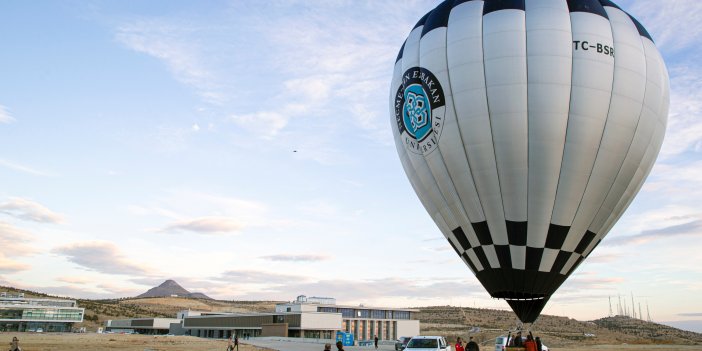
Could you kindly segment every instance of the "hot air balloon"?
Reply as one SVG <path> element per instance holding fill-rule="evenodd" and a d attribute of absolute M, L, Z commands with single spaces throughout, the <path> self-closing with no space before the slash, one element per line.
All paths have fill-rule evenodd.
<path fill-rule="evenodd" d="M 665 64 L 647 30 L 635 19 L 609 0 L 446 0 L 419 20 L 403 44 L 395 64 L 390 94 L 391 125 L 400 161 L 419 199 L 449 243 L 493 298 L 505 299 L 523 323 L 533 323 L 555 291 L 600 242 L 625 211 L 649 174 L 663 141 L 669 104 L 669 80 Z"/>

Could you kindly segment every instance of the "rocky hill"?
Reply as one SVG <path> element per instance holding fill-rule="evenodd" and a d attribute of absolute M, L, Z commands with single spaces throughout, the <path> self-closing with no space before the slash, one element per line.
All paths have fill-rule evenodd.
<path fill-rule="evenodd" d="M 212 299 L 204 294 L 198 292 L 192 293 L 185 289 L 173 280 L 168 279 L 164 282 L 158 286 L 150 289 L 144 293 L 137 296 L 137 298 L 154 297 L 185 297 L 201 299 Z"/>
<path fill-rule="evenodd" d="M 702 345 L 702 334 L 682 330 L 659 324 L 621 316 L 599 319 L 595 321 L 580 321 L 565 317 L 543 315 L 529 327 L 536 336 L 540 336 L 549 347 L 567 347 L 575 345 L 620 344 L 657 344 Z M 513 330 L 519 322 L 511 311 L 445 306 L 434 306 L 432 307 L 420 307 L 417 317 L 421 322 L 421 333 L 429 335 L 442 335 L 453 341 L 458 336 L 465 337 L 472 336 L 477 340 L 486 344 L 493 342 L 495 337 L 506 334 L 508 330 Z"/>
<path fill-rule="evenodd" d="M 665 325 L 647 322 L 642 320 L 621 316 L 603 318 L 593 321 L 597 325 L 606 329 L 619 332 L 625 334 L 647 339 L 658 341 L 662 343 L 682 344 L 683 343 L 692 342 L 695 344 L 702 344 L 702 334 L 679 329 Z"/>

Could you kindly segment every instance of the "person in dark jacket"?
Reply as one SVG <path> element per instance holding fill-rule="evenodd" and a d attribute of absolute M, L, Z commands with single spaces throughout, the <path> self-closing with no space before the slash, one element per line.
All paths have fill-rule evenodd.
<path fill-rule="evenodd" d="M 514 337 L 511 342 L 511 344 L 510 346 L 518 347 L 522 347 L 523 345 L 522 336 L 521 332 L 518 332 Z"/>
<path fill-rule="evenodd" d="M 343 344 L 341 341 L 337 341 L 336 343 L 337 351 L 344 351 Z"/>
<path fill-rule="evenodd" d="M 537 347 L 537 351 L 543 351 L 543 348 L 542 343 L 540 337 L 537 336 L 535 339 Z"/>
<path fill-rule="evenodd" d="M 479 345 L 474 341 L 472 335 L 470 338 L 469 336 L 469 341 L 466 346 L 466 351 L 479 351 Z"/>

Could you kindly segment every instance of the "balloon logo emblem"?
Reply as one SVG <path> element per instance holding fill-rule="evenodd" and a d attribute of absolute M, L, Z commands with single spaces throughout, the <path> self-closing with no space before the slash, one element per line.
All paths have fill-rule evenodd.
<path fill-rule="evenodd" d="M 445 107 L 445 97 L 439 81 L 429 70 L 419 67 L 414 67 L 407 70 L 403 76 L 403 84 L 399 87 L 395 99 L 395 116 L 398 127 L 408 149 L 417 154 L 428 154 L 437 148 L 438 142 L 443 126 Z"/>

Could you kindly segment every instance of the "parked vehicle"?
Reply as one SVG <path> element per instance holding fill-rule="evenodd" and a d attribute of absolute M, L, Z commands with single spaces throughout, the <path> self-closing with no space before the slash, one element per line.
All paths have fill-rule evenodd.
<path fill-rule="evenodd" d="M 498 336 L 496 339 L 495 347 L 495 351 L 509 351 L 508 346 L 508 337 L 506 336 Z M 542 343 L 542 350 L 545 351 L 549 351 L 549 349 L 546 345 Z M 527 339 L 526 337 L 522 336 L 522 342 L 526 341 Z M 516 336 L 510 336 L 513 338 Z"/>
<path fill-rule="evenodd" d="M 446 341 L 444 337 L 438 336 L 415 336 L 408 342 L 405 351 L 450 351 L 451 347 Z"/>
<path fill-rule="evenodd" d="M 396 343 L 395 344 L 395 349 L 396 351 L 400 351 L 404 350 L 408 342 L 410 341 L 411 337 L 400 337 Z"/>

